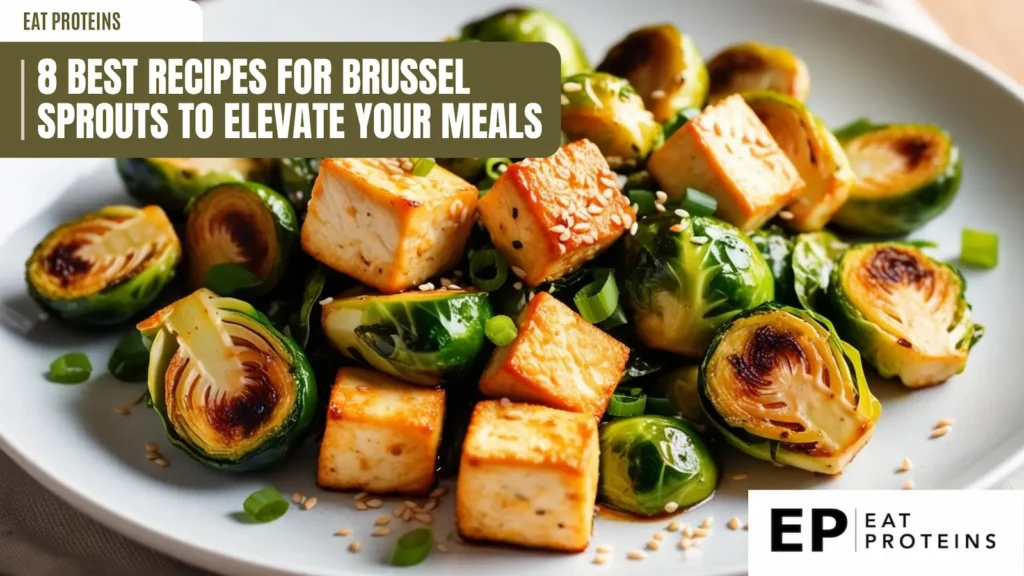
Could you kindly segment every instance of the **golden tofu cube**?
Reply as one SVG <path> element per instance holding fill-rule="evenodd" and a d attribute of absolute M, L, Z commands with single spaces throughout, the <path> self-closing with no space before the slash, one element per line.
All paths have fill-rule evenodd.
<path fill-rule="evenodd" d="M 709 107 L 673 134 L 649 159 L 647 169 L 670 199 L 683 197 L 688 187 L 696 189 L 715 197 L 719 205 L 716 216 L 748 232 L 760 227 L 794 199 L 805 185 L 797 170 L 741 95 L 732 95 Z"/>
<path fill-rule="evenodd" d="M 414 386 L 368 369 L 344 367 L 338 371 L 329 402 L 326 426 L 319 453 L 317 483 L 321 488 L 359 490 L 380 494 L 389 493 L 421 495 L 430 491 L 435 481 L 436 458 L 440 442 L 445 408 L 445 394 L 443 390 Z"/>
<path fill-rule="evenodd" d="M 629 351 L 627 347 L 584 319 L 567 306 L 545 291 L 534 297 L 520 315 L 517 336 L 513 342 L 495 350 L 480 380 L 479 387 L 484 396 L 502 397 L 590 415 L 598 419 L 603 415 L 627 363 Z"/>
<path fill-rule="evenodd" d="M 532 286 L 560 277 L 586 263 L 616 241 L 633 222 L 633 215 L 627 198 L 620 193 L 615 174 L 596 145 L 585 139 L 565 145 L 549 158 L 532 158 L 513 164 L 500 176 L 491 189 L 478 203 L 479 214 L 494 243 L 524 282 Z"/>
<path fill-rule="evenodd" d="M 308 212 L 301 231 L 301 242 L 304 250 L 319 261 L 385 293 L 395 293 L 420 284 L 435 275 L 454 267 L 460 259 L 472 229 L 478 193 L 475 187 L 440 166 L 435 166 L 427 176 L 419 177 L 406 170 L 408 159 L 393 158 L 323 159 L 308 207 Z"/>
<path fill-rule="evenodd" d="M 456 494 L 456 524 L 460 536 L 468 540 L 499 542 L 569 552 L 581 552 L 587 547 L 591 536 L 598 479 L 599 457 L 597 421 L 589 416 L 528 404 L 512 404 L 504 406 L 499 401 L 482 401 L 475 407 L 463 445 Z"/>

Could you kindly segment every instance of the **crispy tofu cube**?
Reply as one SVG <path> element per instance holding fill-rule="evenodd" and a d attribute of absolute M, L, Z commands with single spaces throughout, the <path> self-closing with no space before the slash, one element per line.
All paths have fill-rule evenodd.
<path fill-rule="evenodd" d="M 401 167 L 409 159 L 387 158 L 369 158 L 353 159 L 331 158 L 323 160 L 308 206 L 308 213 L 301 229 L 301 242 L 304 250 L 319 261 L 385 293 L 395 293 L 420 284 L 436 274 L 454 267 L 461 257 L 472 228 L 478 192 L 475 187 L 437 165 L 424 177 L 415 176 Z"/>
<path fill-rule="evenodd" d="M 804 188 L 804 182 L 795 167 L 771 136 L 768 130 L 740 95 L 732 95 L 705 109 L 701 115 L 687 123 L 670 137 L 649 159 L 647 169 L 670 198 L 682 198 L 687 188 L 695 188 L 716 198 L 718 202 L 717 216 L 735 225 L 743 231 L 751 231 L 760 227 L 794 199 L 797 193 Z"/>
<path fill-rule="evenodd" d="M 502 405 L 499 401 L 482 401 L 474 409 L 463 446 L 456 495 L 456 523 L 460 536 L 469 540 L 488 541 L 579 553 L 586 548 L 591 536 L 598 477 L 599 455 L 597 421 L 588 416 L 529 404 Z"/>
<path fill-rule="evenodd" d="M 617 240 L 633 221 L 628 199 L 619 192 L 616 177 L 596 145 L 585 139 L 565 145 L 549 158 L 532 158 L 509 166 L 478 204 L 479 214 L 495 245 L 503 254 L 523 281 L 532 286 L 560 277 L 590 260 Z"/>
<path fill-rule="evenodd" d="M 376 372 L 365 369 L 345 367 L 338 371 L 329 402 L 327 422 L 319 453 L 317 483 L 321 488 L 360 490 L 376 493 L 426 494 L 435 482 L 436 457 L 441 437 L 445 406 L 444 390 L 413 386 Z"/>
<path fill-rule="evenodd" d="M 520 315 L 518 335 L 513 342 L 495 350 L 480 380 L 479 387 L 484 396 L 502 397 L 590 415 L 598 419 L 603 415 L 627 364 L 629 348 L 578 315 L 570 308 L 545 291 L 533 298 Z"/>

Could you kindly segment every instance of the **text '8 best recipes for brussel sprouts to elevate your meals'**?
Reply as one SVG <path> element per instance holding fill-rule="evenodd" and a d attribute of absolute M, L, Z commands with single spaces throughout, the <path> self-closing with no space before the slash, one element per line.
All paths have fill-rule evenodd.
<path fill-rule="evenodd" d="M 363 510 L 372 494 L 428 498 L 426 505 L 397 513 L 404 520 L 429 515 L 445 491 L 437 481 L 454 479 L 458 533 L 464 539 L 576 552 L 589 545 L 596 505 L 640 518 L 678 514 L 712 497 L 719 479 L 716 452 L 731 448 L 774 464 L 838 475 L 870 440 L 882 407 L 867 386 L 867 367 L 912 389 L 940 384 L 962 371 L 983 329 L 972 320 L 960 271 L 927 255 L 928 244 L 900 239 L 943 213 L 958 192 L 961 166 L 956 144 L 939 126 L 861 121 L 833 130 L 804 105 L 811 85 L 806 64 L 784 47 L 742 42 L 704 60 L 690 37 L 668 23 L 641 28 L 622 37 L 594 67 L 565 23 L 540 10 L 509 10 L 465 25 L 457 40 L 550 42 L 562 56 L 561 148 L 547 158 L 120 158 L 116 166 L 130 194 L 145 207 L 109 206 L 62 224 L 42 240 L 27 261 L 28 292 L 53 315 L 72 324 L 94 326 L 135 322 L 109 364 L 118 378 L 148 380 L 148 401 L 174 447 L 207 466 L 237 473 L 283 464 L 303 439 L 321 437 L 316 482 L 323 489 L 359 491 Z M 961 263 L 994 267 L 997 237 L 982 231 L 965 230 Z M 273 520 L 290 507 L 270 488 L 252 495 L 245 508 L 258 521 Z M 430 532 L 415 532 L 397 542 L 394 562 L 415 564 L 431 550 Z M 53 380 L 87 379 L 89 361 L 73 354 L 54 362 Z M 683 533 L 682 548 L 707 533 Z"/>

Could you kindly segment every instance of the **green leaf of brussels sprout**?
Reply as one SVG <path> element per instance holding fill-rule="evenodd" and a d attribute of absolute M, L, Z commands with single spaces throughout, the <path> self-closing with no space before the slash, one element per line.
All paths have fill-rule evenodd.
<path fill-rule="evenodd" d="M 214 265 L 207 270 L 203 280 L 203 286 L 223 296 L 230 296 L 241 290 L 261 285 L 262 280 L 242 265 L 231 262 L 227 262 Z"/>
<path fill-rule="evenodd" d="M 561 73 L 563 77 L 589 70 L 590 66 L 581 44 L 570 28 L 563 22 L 548 12 L 536 9 L 514 8 L 499 12 L 469 23 L 462 28 L 458 41 L 517 42 L 548 42 L 558 49 L 561 59 Z"/>
<path fill-rule="evenodd" d="M 289 324 L 290 334 L 301 347 L 305 347 L 308 342 L 310 330 L 310 316 L 314 307 L 320 302 L 322 293 L 328 277 L 328 270 L 324 266 L 317 264 L 306 280 L 300 309 Z"/>
<path fill-rule="evenodd" d="M 797 235 L 794 243 L 792 259 L 794 290 L 798 302 L 806 309 L 827 315 L 828 305 L 827 292 L 833 267 L 836 259 L 848 246 L 828 231 Z"/>
<path fill-rule="evenodd" d="M 189 202 L 211 187 L 221 183 L 242 181 L 265 182 L 270 176 L 270 166 L 265 159 L 255 158 L 121 158 L 116 160 L 116 167 L 130 194 L 141 202 L 160 206 L 173 218 L 180 216 Z"/>
<path fill-rule="evenodd" d="M 149 356 L 149 350 L 143 341 L 140 333 L 136 330 L 130 330 L 122 338 L 112 354 L 108 362 L 108 370 L 116 379 L 127 382 L 143 382 L 147 379 Z"/>
<path fill-rule="evenodd" d="M 792 306 L 800 304 L 795 293 L 794 283 L 793 254 L 794 242 L 781 227 L 773 225 L 756 231 L 750 234 L 750 238 L 765 259 L 768 264 L 775 282 L 775 300 Z"/>

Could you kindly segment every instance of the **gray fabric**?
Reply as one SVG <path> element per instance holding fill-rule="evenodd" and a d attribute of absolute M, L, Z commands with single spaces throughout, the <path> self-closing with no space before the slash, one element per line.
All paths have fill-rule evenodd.
<path fill-rule="evenodd" d="M 143 574 L 150 576 L 194 576 L 208 573 L 187 566 L 135 543 L 93 521 L 49 493 L 2 453 L 0 453 L 0 576 L 133 576 Z M 861 0 L 891 10 L 901 23 L 916 27 L 923 33 L 934 37 L 939 29 L 925 14 L 914 0 Z M 999 487 L 1015 489 L 1024 489 L 1024 473 L 1019 472 Z M 825 0 L 833 3 L 847 0 Z"/>

